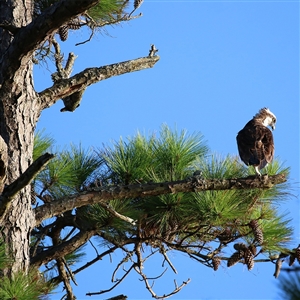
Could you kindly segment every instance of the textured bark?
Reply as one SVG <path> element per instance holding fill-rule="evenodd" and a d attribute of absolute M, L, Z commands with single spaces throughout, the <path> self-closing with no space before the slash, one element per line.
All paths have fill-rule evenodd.
<path fill-rule="evenodd" d="M 86 70 L 65 81 L 58 83 L 40 95 L 34 89 L 32 74 L 32 55 L 42 42 L 51 37 L 61 25 L 98 3 L 99 0 L 65 0 L 59 1 L 46 10 L 32 21 L 33 0 L 24 1 L 18 0 L 8 0 L 0 2 L 0 190 L 2 194 L 0 198 L 1 222 L 1 234 L 13 256 L 14 263 L 8 274 L 20 269 L 27 270 L 30 262 L 29 251 L 30 233 L 35 224 L 34 212 L 31 206 L 31 188 L 27 185 L 32 179 L 32 168 L 28 169 L 32 162 L 32 157 L 34 138 L 34 131 L 41 112 L 45 108 L 50 106 L 61 97 L 70 95 L 100 80 L 140 69 L 152 67 L 159 58 L 146 58 L 94 69 Z M 8 188 L 3 191 L 5 184 Z"/>
<path fill-rule="evenodd" d="M 88 68 L 72 77 L 67 79 L 60 80 L 51 87 L 39 93 L 42 108 L 46 108 L 54 104 L 58 99 L 66 97 L 74 93 L 83 89 L 92 84 L 111 77 L 120 75 L 131 72 L 139 71 L 148 68 L 152 68 L 157 61 L 159 60 L 159 56 L 149 57 L 150 56 L 113 64 L 96 68 Z"/>
<path fill-rule="evenodd" d="M 38 267 L 54 259 L 57 259 L 66 255 L 73 252 L 88 241 L 91 237 L 95 235 L 97 232 L 96 230 L 92 230 L 88 231 L 84 231 L 80 232 L 73 237 L 69 240 L 54 247 L 46 251 L 44 251 L 40 254 L 32 258 L 31 263 L 32 266 Z"/>
<path fill-rule="evenodd" d="M 0 112 L 0 118 L 2 122 L 0 132 L 1 135 L 7 145 L 7 153 L 8 159 L 6 167 L 7 185 L 16 180 L 28 167 L 32 160 L 32 156 L 35 126 L 38 119 L 39 113 L 36 109 L 34 98 L 36 99 L 31 80 L 31 65 L 27 64 L 23 69 L 15 73 L 14 80 L 15 83 L 10 86 L 12 92 L 4 91 L 0 92 L 0 96 L 3 106 Z M 14 256 L 15 263 L 12 271 L 21 268 L 26 270 L 29 262 L 29 244 L 28 235 L 34 224 L 34 219 L 31 207 L 30 187 L 26 187 L 9 203 L 10 205 L 2 222 L 3 229 L 2 233 Z M 5 84 L 7 88 L 10 87 Z"/>
<path fill-rule="evenodd" d="M 11 203 L 11 202 L 17 194 L 19 192 L 29 184 L 35 177 L 46 165 L 54 156 L 54 155 L 47 153 L 46 153 L 40 157 L 33 162 L 24 173 L 23 173 L 13 182 L 9 185 L 6 186 L 1 196 L 0 197 L 0 222 L 5 214 Z"/>
<path fill-rule="evenodd" d="M 0 9 L 0 24 L 7 23 L 16 26 L 14 39 L 7 29 L 0 35 L 4 34 L 4 46 L 6 45 L 7 49 L 0 58 L 0 63 L 1 67 L 0 74 L 0 82 L 5 80 L 12 79 L 13 74 L 19 69 L 23 59 L 29 60 L 39 44 L 52 34 L 62 25 L 66 22 L 99 2 L 99 0 L 63 0 L 54 5 L 49 8 L 42 14 L 36 18 L 31 23 L 31 18 L 33 1 L 10 0 L 8 1 L 0 1 L 1 4 Z M 3 14 L 4 10 L 7 14 Z"/>
<path fill-rule="evenodd" d="M 284 174 L 279 174 L 277 175 L 269 176 L 265 175 L 260 178 L 251 176 L 247 178 L 225 179 L 220 180 L 216 179 L 210 180 L 199 180 L 195 177 L 191 177 L 186 180 L 175 181 L 171 182 L 153 183 L 138 184 L 121 186 L 113 186 L 101 188 L 95 188 L 89 191 L 85 191 L 68 198 L 63 198 L 43 205 L 35 209 L 36 225 L 40 224 L 44 220 L 69 210 L 90 204 L 105 202 L 115 199 L 123 199 L 143 197 L 184 192 L 196 192 L 212 190 L 246 189 L 263 188 L 270 188 L 277 184 L 283 183 L 287 180 Z"/>
<path fill-rule="evenodd" d="M 53 5 L 42 14 L 33 20 L 31 19 L 32 13 L 33 0 L 8 0 L 0 2 L 0 194 L 0 232 L 12 255 L 13 261 L 12 267 L 4 273 L 10 276 L 17 270 L 28 270 L 29 265 L 40 266 L 52 260 L 58 260 L 63 271 L 62 257 L 74 251 L 84 244 L 94 235 L 100 235 L 99 231 L 92 228 L 83 228 L 73 223 L 72 209 L 95 203 L 101 203 L 112 215 L 133 224 L 133 220 L 116 212 L 106 205 L 111 199 L 120 199 L 144 197 L 183 192 L 197 192 L 209 190 L 240 189 L 269 188 L 276 184 L 286 181 L 284 175 L 266 176 L 259 178 L 246 178 L 222 180 L 203 180 L 196 177 L 192 177 L 182 181 L 158 183 L 151 183 L 122 186 L 112 186 L 104 188 L 97 188 L 47 203 L 32 210 L 30 181 L 52 156 L 46 155 L 32 163 L 32 156 L 34 140 L 34 131 L 42 110 L 53 105 L 59 98 L 65 98 L 85 89 L 92 84 L 111 77 L 148 68 L 152 68 L 159 59 L 155 54 L 156 50 L 152 45 L 148 56 L 106 66 L 87 69 L 71 77 L 58 80 L 50 87 L 39 93 L 34 90 L 32 74 L 32 60 L 34 51 L 39 48 L 40 44 L 51 37 L 59 27 L 79 14 L 96 4 L 99 0 L 62 0 Z M 53 244 L 40 253 L 36 254 L 40 241 L 33 248 L 31 261 L 29 248 L 30 238 L 33 228 L 39 234 L 53 236 L 53 229 L 56 229 L 57 244 Z M 60 232 L 67 226 L 73 227 L 78 232 L 75 236 L 66 238 L 60 243 Z M 38 227 L 42 221 L 57 215 L 61 215 L 52 224 Z M 78 106 L 68 107 L 71 111 Z M 102 236 L 109 243 L 109 237 Z M 60 228 L 58 225 L 57 220 L 61 221 Z"/>
<path fill-rule="evenodd" d="M 0 58 L 0 117 L 1 123 L 0 130 L 0 134 L 7 148 L 7 162 L 5 168 L 6 184 L 9 184 L 18 178 L 27 168 L 31 162 L 32 156 L 34 133 L 35 126 L 39 116 L 39 110 L 36 109 L 36 95 L 33 88 L 32 75 L 32 63 L 28 60 L 20 58 L 12 66 L 15 71 L 11 71 L 10 60 L 6 61 L 12 48 L 11 44 L 14 40 L 12 34 L 0 28 L 1 44 L 0 53 L 2 54 Z M 30 188 L 26 187 L 10 202 L 10 206 L 6 214 L 1 223 L 3 229 L 1 233 L 12 254 L 13 252 L 14 263 L 8 274 L 19 269 L 27 270 L 29 263 L 29 233 L 34 224 L 34 216 L 31 208 L 30 193 Z M 31 20 L 32 6 L 30 1 L 1 1 L 1 21 L 6 21 L 17 27 L 26 26 Z M 5 16 L 3 10 L 8 13 Z"/>

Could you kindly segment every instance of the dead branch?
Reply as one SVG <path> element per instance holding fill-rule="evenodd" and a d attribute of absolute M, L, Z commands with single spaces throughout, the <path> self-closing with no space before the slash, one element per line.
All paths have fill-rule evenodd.
<path fill-rule="evenodd" d="M 0 215 L 2 218 L 9 205 L 12 200 L 20 190 L 21 190 L 31 182 L 41 170 L 45 168 L 45 167 L 48 163 L 54 156 L 53 154 L 45 153 L 45 154 L 41 156 L 32 163 L 23 174 L 22 174 L 13 182 L 9 185 L 5 187 L 3 192 L 0 198 Z"/>
<path fill-rule="evenodd" d="M 95 251 L 97 255 L 98 257 L 99 255 L 98 249 L 94 246 L 94 245 L 90 239 L 89 242 Z"/>
<path fill-rule="evenodd" d="M 114 246 L 108 250 L 98 255 L 92 260 L 88 262 L 79 268 L 73 271 L 72 273 L 75 275 L 89 267 L 95 263 L 100 260 L 102 260 L 103 257 L 112 253 L 116 250 L 120 248 L 116 246 Z M 50 282 L 57 284 L 61 282 L 61 280 L 60 276 L 56 276 L 56 277 L 51 278 Z"/>
<path fill-rule="evenodd" d="M 198 192 L 212 190 L 253 189 L 268 189 L 274 186 L 274 185 L 286 182 L 286 178 L 284 174 L 279 174 L 275 175 L 269 176 L 266 175 L 261 178 L 255 177 L 224 179 L 208 179 L 195 182 L 194 177 L 190 177 L 184 180 L 156 183 L 149 183 L 126 185 L 119 185 L 94 188 L 71 196 L 58 199 L 35 208 L 36 225 L 39 225 L 43 220 L 73 209 L 77 207 L 99 203 L 106 203 L 114 199 L 142 198 L 143 197 L 167 194 L 173 194 L 181 192 Z"/>
<path fill-rule="evenodd" d="M 114 282 L 120 281 L 117 279 L 115 279 L 115 276 L 118 270 L 122 265 L 130 260 L 133 254 L 133 251 L 128 251 L 126 256 L 119 262 L 112 275 L 111 281 Z"/>
<path fill-rule="evenodd" d="M 164 262 L 167 261 L 167 262 L 175 274 L 177 274 L 177 271 L 172 263 L 168 257 L 166 252 L 168 251 L 164 248 L 163 244 L 160 248 L 160 253 L 164 256 L 164 260 L 162 264 L 162 267 L 164 267 Z"/>
<path fill-rule="evenodd" d="M 136 225 L 136 221 L 132 219 L 129 217 L 125 216 L 121 214 L 120 214 L 112 208 L 108 205 L 110 204 L 103 203 L 99 203 L 99 205 L 106 209 L 109 212 L 115 217 L 116 217 L 122 220 L 131 224 L 132 225 Z"/>
<path fill-rule="evenodd" d="M 55 51 L 55 56 L 54 54 L 56 69 L 57 73 L 52 74 L 52 78 L 54 82 L 55 82 L 62 79 L 66 79 L 70 77 L 74 64 L 76 58 L 77 58 L 75 54 L 71 52 L 71 54 L 70 52 L 64 68 L 62 64 L 63 59 L 63 55 L 61 53 L 60 46 L 58 42 L 53 38 L 52 41 Z"/>
<path fill-rule="evenodd" d="M 123 281 L 134 267 L 134 264 L 131 265 L 131 266 L 125 273 L 122 277 L 122 278 L 117 281 L 115 285 L 113 285 L 110 289 L 104 290 L 98 292 L 94 292 L 86 293 L 87 296 L 90 296 L 97 295 L 109 292 L 112 290 Z"/>
<path fill-rule="evenodd" d="M 51 247 L 49 250 L 44 251 L 41 253 L 31 258 L 31 265 L 37 267 L 38 267 L 54 259 L 57 259 L 69 253 L 73 252 L 85 243 L 93 236 L 97 234 L 97 230 L 91 230 L 89 231 L 81 231 L 69 240 L 61 243 L 56 246 Z"/>
<path fill-rule="evenodd" d="M 72 287 L 71 287 L 68 275 L 64 267 L 64 263 L 62 258 L 60 258 L 56 260 L 58 270 L 59 274 L 59 275 L 62 279 L 67 293 L 67 299 L 74 300 L 76 299 L 73 293 Z"/>
<path fill-rule="evenodd" d="M 160 278 L 165 274 L 168 269 L 166 268 L 162 273 L 154 277 L 147 277 L 147 280 L 154 280 L 152 281 L 159 279 Z M 143 281 L 143 279 L 140 279 L 140 281 Z M 154 281 L 152 285 L 153 287 L 154 285 Z"/>
<path fill-rule="evenodd" d="M 77 282 L 76 281 L 73 273 L 66 261 L 65 258 L 62 258 L 62 260 L 67 271 L 69 276 L 75 285 L 78 286 Z"/>
<path fill-rule="evenodd" d="M 59 99 L 64 98 L 73 94 L 86 88 L 90 85 L 103 80 L 107 79 L 111 77 L 116 76 L 149 68 L 152 68 L 159 59 L 159 56 L 155 56 L 153 57 L 144 57 L 136 59 L 104 66 L 102 67 L 88 68 L 81 72 L 67 79 L 63 79 L 55 83 L 52 87 L 48 88 L 43 91 L 39 93 L 39 97 L 41 106 L 41 110 L 49 107 L 53 104 Z"/>
<path fill-rule="evenodd" d="M 142 282 L 143 280 L 145 284 L 148 291 L 149 291 L 153 298 L 158 299 L 164 299 L 168 298 L 177 293 L 186 285 L 190 282 L 190 279 L 189 279 L 181 284 L 180 286 L 177 286 L 176 280 L 175 283 L 175 289 L 171 292 L 162 296 L 158 296 L 152 289 L 153 285 L 151 287 L 148 280 L 151 278 L 147 278 L 145 274 L 140 270 L 142 269 L 137 268 L 137 266 L 134 267 L 134 268 L 137 273 L 142 277 Z M 162 276 L 166 270 L 162 273 L 162 274 L 155 278 L 156 279 L 162 277 Z"/>
<path fill-rule="evenodd" d="M 116 296 L 106 299 L 107 300 L 126 300 L 127 298 L 127 296 L 122 294 L 117 296 Z"/>
<path fill-rule="evenodd" d="M 141 252 L 142 243 L 143 242 L 139 241 L 135 244 L 135 246 L 134 250 L 137 257 L 137 262 L 136 264 L 141 271 L 143 268 L 143 261 L 144 261 L 142 257 Z"/>

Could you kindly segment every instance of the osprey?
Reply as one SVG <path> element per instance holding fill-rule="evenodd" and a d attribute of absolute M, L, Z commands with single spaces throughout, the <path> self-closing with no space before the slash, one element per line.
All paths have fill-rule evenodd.
<path fill-rule="evenodd" d="M 260 170 L 273 160 L 274 152 L 274 148 L 273 135 L 271 130 L 266 126 L 270 126 L 273 130 L 275 129 L 276 117 L 268 108 L 262 108 L 245 126 L 242 130 L 239 131 L 236 138 L 238 147 L 239 154 L 242 160 L 247 166 L 251 165 L 255 167 L 255 171 L 260 177 L 261 175 Z"/>

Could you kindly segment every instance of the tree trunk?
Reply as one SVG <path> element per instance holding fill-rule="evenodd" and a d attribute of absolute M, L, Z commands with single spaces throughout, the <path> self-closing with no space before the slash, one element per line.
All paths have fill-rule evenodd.
<path fill-rule="evenodd" d="M 32 161 L 32 157 L 35 125 L 38 118 L 38 110 L 36 108 L 36 98 L 31 77 L 32 71 L 32 67 L 29 63 L 15 74 L 13 82 L 9 83 L 4 83 L 3 87 L 4 91 L 0 95 L 3 105 L 0 116 L 2 124 L 0 133 L 7 146 L 7 156 L 6 173 L 7 179 L 6 184 L 9 184 L 16 180 L 28 167 Z M 10 207 L 7 209 L 2 221 L 4 239 L 9 248 L 9 252 L 13 254 L 14 262 L 11 272 L 20 269 L 27 270 L 29 263 L 29 234 L 34 224 L 34 219 L 31 204 L 31 191 L 29 185 L 19 192 L 17 196 L 10 202 Z"/>
<path fill-rule="evenodd" d="M 147 57 L 99 68 L 93 68 L 80 73 L 79 76 L 63 80 L 53 85 L 52 89 L 46 89 L 49 93 L 36 93 L 34 89 L 32 55 L 46 39 L 50 39 L 61 25 L 99 2 L 96 0 L 62 0 L 52 5 L 32 21 L 33 0 L 24 1 L 18 0 L 0 1 L 0 212 L 1 234 L 7 246 L 7 252 L 12 255 L 13 262 L 11 267 L 5 272 L 9 275 L 18 270 L 23 270 L 27 271 L 30 263 L 29 254 L 30 232 L 36 224 L 35 214 L 31 206 L 31 192 L 30 185 L 24 188 L 17 190 L 9 199 L 7 191 L 18 185 L 15 181 L 24 173 L 32 162 L 32 157 L 34 141 L 34 130 L 40 114 L 42 110 L 52 105 L 59 99 L 79 91 L 96 82 L 110 77 L 151 67 L 159 60 L 159 56 Z M 89 74 L 96 70 L 96 78 L 85 78 L 81 83 L 82 75 Z M 52 95 L 59 90 L 56 96 Z"/>
<path fill-rule="evenodd" d="M 39 116 L 39 110 L 36 106 L 37 100 L 36 94 L 34 91 L 32 77 L 32 62 L 25 57 L 20 61 L 21 65 L 11 78 L 6 78 L 7 70 L 4 69 L 5 63 L 1 60 L 0 91 L 1 106 L 0 109 L 0 117 L 1 121 L 0 134 L 7 147 L 7 161 L 3 162 L 6 175 L 6 184 L 10 184 L 20 176 L 27 168 L 32 161 L 32 156 L 35 126 Z M 2 218 L 2 229 L 1 233 L 10 253 L 13 255 L 13 264 L 8 273 L 13 272 L 19 269 L 27 270 L 29 265 L 29 235 L 34 223 L 34 218 L 31 206 L 31 194 L 30 187 L 26 186 L 10 203 L 10 207 L 6 209 L 6 213 Z M 19 27 L 27 25 L 31 21 L 32 1 L 24 1 L 16 0 L 14 1 L 1 1 L 0 9 L 1 15 L 7 18 L 5 21 L 14 26 Z M 13 39 L 12 35 L 9 31 L 0 29 L 1 42 L 1 46 L 0 50 L 2 54 L 6 52 Z M 1 13 L 7 11 L 6 15 Z"/>

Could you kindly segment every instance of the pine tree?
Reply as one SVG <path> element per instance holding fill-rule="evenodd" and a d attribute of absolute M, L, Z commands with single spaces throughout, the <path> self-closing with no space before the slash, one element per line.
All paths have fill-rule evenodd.
<path fill-rule="evenodd" d="M 63 55 L 56 35 L 63 41 L 67 39 L 69 31 L 87 27 L 92 34 L 83 43 L 88 42 L 99 28 L 138 18 L 132 14 L 130 4 L 128 0 L 25 0 L 0 1 L 0 125 L 0 201 L 1 235 L 2 239 L 0 251 L 0 299 L 35 299 L 39 295 L 47 293 L 58 284 L 63 283 L 67 300 L 75 299 L 70 282 L 76 280 L 76 274 L 108 255 L 122 248 L 124 257 L 116 267 L 116 272 L 129 260 L 132 264 L 127 272 L 136 272 L 147 285 L 149 292 L 155 297 L 144 270 L 145 255 L 142 249 L 146 247 L 164 258 L 174 272 L 175 268 L 168 256 L 169 250 L 187 253 L 202 265 L 217 268 L 216 259 L 229 261 L 232 251 L 232 244 L 244 243 L 249 251 L 238 260 L 252 269 L 253 260 L 260 252 L 269 253 L 268 262 L 281 252 L 287 252 L 287 245 L 292 233 L 287 219 L 279 214 L 272 202 L 280 200 L 287 187 L 283 183 L 287 180 L 288 170 L 275 161 L 268 169 L 269 178 L 248 178 L 249 172 L 233 157 L 207 157 L 209 150 L 201 134 L 189 135 L 186 131 L 176 132 L 163 125 L 159 136 L 144 136 L 139 134 L 125 141 L 121 140 L 112 146 L 108 145 L 97 153 L 73 145 L 67 150 L 53 153 L 53 139 L 35 133 L 36 124 L 42 111 L 62 99 L 65 104 L 61 111 L 74 111 L 79 107 L 82 96 L 89 85 L 114 76 L 153 67 L 160 58 L 156 53 L 143 57 L 106 66 L 90 68 L 72 76 L 76 55 Z M 55 62 L 56 71 L 51 75 L 53 85 L 40 92 L 35 91 L 33 84 L 33 63 L 47 62 L 50 58 Z M 103 245 L 110 245 L 109 250 L 100 247 L 98 257 L 74 270 L 74 263 L 84 261 L 83 248 L 94 235 L 100 238 Z M 189 281 L 185 281 L 165 297 L 180 291 Z M 251 244 L 260 250 L 256 254 L 250 250 Z M 138 9 L 142 1 L 135 1 L 133 9 Z M 259 225 L 250 227 L 255 219 Z"/>

